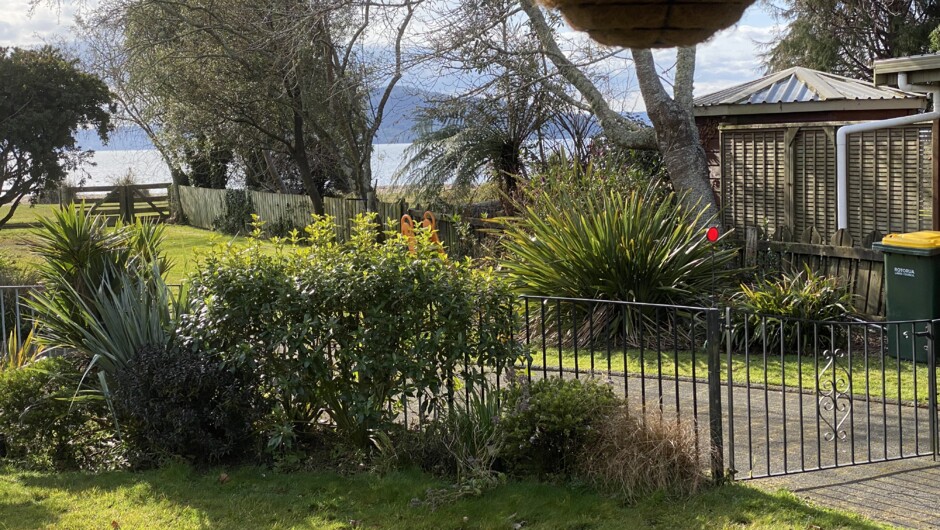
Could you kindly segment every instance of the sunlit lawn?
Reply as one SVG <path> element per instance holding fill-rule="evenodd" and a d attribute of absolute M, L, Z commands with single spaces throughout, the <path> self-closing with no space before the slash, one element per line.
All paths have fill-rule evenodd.
<path fill-rule="evenodd" d="M 648 375 L 655 375 L 661 372 L 665 377 L 694 377 L 705 380 L 708 373 L 707 359 L 704 349 L 696 352 L 684 351 L 647 349 L 642 352 L 637 349 L 612 349 L 609 355 L 605 346 L 592 352 L 588 349 L 580 349 L 576 357 L 573 348 L 562 348 L 560 359 L 558 344 L 545 347 L 544 356 L 542 346 L 530 346 L 534 371 L 541 373 L 543 365 L 549 372 L 560 367 L 588 374 L 593 367 L 596 374 L 606 374 L 608 368 L 618 374 L 641 375 L 641 370 Z M 850 365 L 847 357 L 838 359 L 835 378 L 847 377 L 851 371 L 851 391 L 856 394 L 911 402 L 916 392 L 919 403 L 926 403 L 928 370 L 925 363 L 916 363 L 878 354 L 866 358 L 862 355 L 853 355 Z M 833 382 L 833 369 L 823 370 L 828 361 L 821 355 L 787 355 L 771 354 L 765 359 L 761 351 L 747 355 L 735 352 L 731 356 L 731 378 L 736 383 L 746 384 L 750 374 L 750 384 L 765 384 L 813 390 Z M 728 358 L 726 352 L 721 351 L 722 381 L 728 381 Z"/>
<path fill-rule="evenodd" d="M 195 270 L 200 258 L 214 246 L 232 240 L 239 241 L 243 238 L 235 238 L 210 231 L 179 225 L 166 225 L 164 250 L 173 263 L 168 275 L 168 282 L 175 284 L 179 283 Z M 25 228 L 19 229 L 8 229 L 0 228 L 0 254 L 12 257 L 25 267 L 39 262 L 39 258 L 28 249 L 27 243 L 31 238 L 32 229 Z"/>
<path fill-rule="evenodd" d="M 141 473 L 113 472 L 95 475 L 79 473 L 41 474 L 0 469 L 0 529 L 197 529 L 207 528 L 228 529 L 294 528 L 313 529 L 369 528 L 437 530 L 467 528 L 506 529 L 741 528 L 826 528 L 886 528 L 859 517 L 813 506 L 786 492 L 768 493 L 742 485 L 724 486 L 687 499 L 652 498 L 630 507 L 584 488 L 514 480 L 478 496 L 444 504 L 435 509 L 411 500 L 425 498 L 427 489 L 447 486 L 442 480 L 417 472 L 395 472 L 385 475 L 361 474 L 348 477 L 326 472 L 280 474 L 257 468 L 227 469 L 228 481 L 220 481 L 220 469 L 202 474 L 179 465 L 165 469 Z"/>

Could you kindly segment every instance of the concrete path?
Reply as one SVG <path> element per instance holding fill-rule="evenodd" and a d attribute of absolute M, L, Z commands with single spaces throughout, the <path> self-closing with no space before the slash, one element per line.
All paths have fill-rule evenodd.
<path fill-rule="evenodd" d="M 902 527 L 919 529 L 940 528 L 940 462 L 934 462 L 931 456 L 883 463 L 872 464 L 748 481 L 750 485 L 773 491 L 783 488 L 816 504 L 862 514 L 874 520 Z"/>

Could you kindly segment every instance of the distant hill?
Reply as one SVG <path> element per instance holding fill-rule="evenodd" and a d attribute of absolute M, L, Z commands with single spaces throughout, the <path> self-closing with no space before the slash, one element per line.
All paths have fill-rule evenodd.
<path fill-rule="evenodd" d="M 386 106 L 383 121 L 374 143 L 381 144 L 410 143 L 414 140 L 413 128 L 420 110 L 428 105 L 429 101 L 446 98 L 445 95 L 426 91 L 419 88 L 399 85 L 394 89 Z M 134 127 L 121 127 L 113 133 L 108 144 L 104 146 L 93 130 L 80 130 L 76 137 L 81 148 L 102 151 L 144 150 L 153 148 L 152 144 L 141 129 Z M 372 94 L 373 107 L 378 105 L 381 91 Z M 649 123 L 646 113 L 634 113 L 641 121 Z M 598 128 L 591 132 L 599 132 Z"/>

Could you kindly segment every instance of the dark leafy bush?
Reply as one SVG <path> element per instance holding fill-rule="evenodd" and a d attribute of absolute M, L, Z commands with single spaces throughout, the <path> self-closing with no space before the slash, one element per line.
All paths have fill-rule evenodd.
<path fill-rule="evenodd" d="M 208 465 L 239 460 L 259 454 L 257 424 L 268 410 L 256 392 L 257 382 L 251 370 L 246 367 L 238 368 L 225 366 L 220 358 L 212 353 L 196 353 L 173 347 L 145 347 L 126 365 L 116 370 L 111 377 L 112 398 L 123 436 L 134 456 L 133 464 L 139 467 L 158 463 L 166 457 L 181 457 L 197 465 Z"/>
<path fill-rule="evenodd" d="M 113 437 L 113 427 L 104 400 L 80 396 L 73 401 L 78 380 L 81 374 L 81 366 L 75 359 L 60 357 L 40 360 L 22 368 L 0 372 L 0 431 L 6 447 L 6 460 L 35 469 L 98 469 L 114 467 L 122 463 L 122 450 Z"/>
<path fill-rule="evenodd" d="M 361 216 L 355 223 L 351 239 L 337 244 L 331 219 L 323 218 L 308 227 L 304 245 L 280 241 L 273 250 L 253 240 L 245 246 L 232 245 L 209 257 L 192 283 L 191 293 L 196 305 L 186 331 L 190 343 L 218 352 L 230 363 L 256 362 L 263 379 L 262 391 L 275 399 L 277 426 L 271 433 L 270 444 L 277 447 L 326 423 L 336 428 L 351 443 L 363 448 L 399 414 L 395 404 L 404 396 L 422 396 L 425 406 L 432 407 L 446 396 L 454 377 L 461 374 L 465 359 L 472 359 L 475 366 L 499 371 L 512 364 L 519 350 L 511 339 L 510 311 L 513 299 L 506 285 L 492 272 L 475 268 L 471 261 L 452 261 L 440 254 L 426 232 L 420 231 L 414 254 L 401 235 L 377 242 L 378 230 L 372 218 Z M 484 377 L 478 369 L 464 376 L 481 382 Z"/>
<path fill-rule="evenodd" d="M 703 463 L 696 451 L 695 431 L 691 423 L 681 424 L 673 420 L 633 413 L 624 405 L 601 417 L 595 424 L 597 430 L 590 445 L 581 451 L 578 467 L 579 475 L 601 489 L 613 492 L 625 500 L 632 501 L 655 492 L 664 492 L 668 494 L 688 495 L 696 492 L 708 483 L 703 471 Z"/>
<path fill-rule="evenodd" d="M 213 221 L 213 228 L 218 231 L 231 235 L 245 234 L 251 230 L 252 217 L 255 213 L 254 206 L 249 193 L 247 190 L 226 190 L 225 198 L 224 213 Z"/>
<path fill-rule="evenodd" d="M 502 456 L 508 468 L 516 473 L 544 475 L 549 474 L 569 473 L 586 443 L 594 437 L 597 419 L 609 413 L 619 402 L 610 387 L 593 381 L 567 380 L 553 377 L 535 382 L 530 385 L 520 384 L 508 393 L 506 400 L 506 411 L 501 421 L 501 428 L 505 437 Z"/>
<path fill-rule="evenodd" d="M 844 335 L 838 326 L 813 328 L 813 322 L 836 321 L 845 317 L 851 312 L 851 295 L 843 282 L 836 278 L 818 274 L 807 268 L 796 274 L 783 274 L 777 279 L 763 279 L 751 288 L 743 284 L 739 293 L 734 296 L 733 303 L 742 313 L 733 326 L 732 335 L 736 347 L 740 349 L 746 346 L 762 351 L 780 352 L 781 345 L 791 353 L 802 352 L 811 353 L 814 345 L 825 348 Z"/>

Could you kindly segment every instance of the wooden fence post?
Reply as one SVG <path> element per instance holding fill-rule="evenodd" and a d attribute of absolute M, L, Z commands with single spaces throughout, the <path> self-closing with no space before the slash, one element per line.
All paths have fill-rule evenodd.
<path fill-rule="evenodd" d="M 745 233 L 745 267 L 751 267 L 756 266 L 757 261 L 758 241 L 758 229 L 755 227 L 747 227 Z"/>

